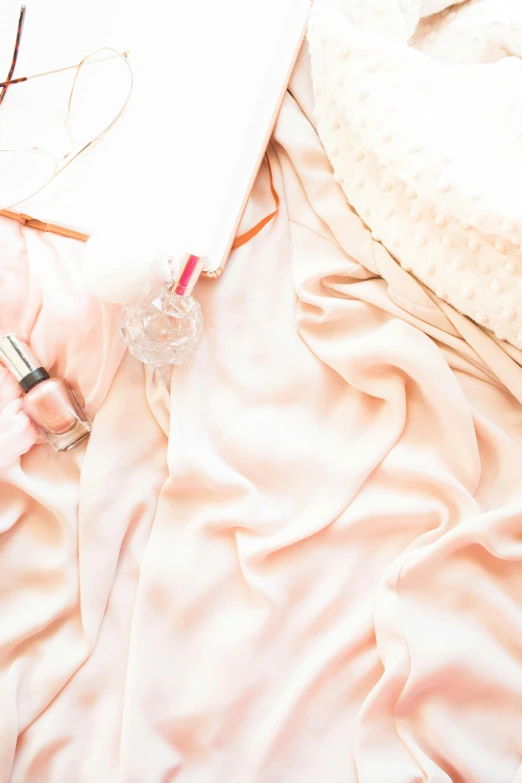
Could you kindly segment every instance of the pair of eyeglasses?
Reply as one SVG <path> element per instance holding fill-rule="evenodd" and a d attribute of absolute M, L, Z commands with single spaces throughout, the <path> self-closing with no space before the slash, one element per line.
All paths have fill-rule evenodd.
<path fill-rule="evenodd" d="M 63 155 L 57 156 L 35 146 L 30 149 L 0 149 L 0 210 L 6 210 L 16 206 L 38 194 L 77 158 L 101 139 L 120 119 L 129 101 L 133 87 L 133 73 L 128 58 L 128 52 L 120 52 L 110 47 L 103 47 L 89 54 L 77 64 L 26 76 L 14 78 L 25 15 L 25 6 L 21 7 L 13 58 L 8 77 L 4 82 L 0 82 L 0 105 L 4 99 L 8 88 L 34 79 L 74 70 L 75 72 L 69 95 L 66 117 L 64 121 L 68 147 Z"/>

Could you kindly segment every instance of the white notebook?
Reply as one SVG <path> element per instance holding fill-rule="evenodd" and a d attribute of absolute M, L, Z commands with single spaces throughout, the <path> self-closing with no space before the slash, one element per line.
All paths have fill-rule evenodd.
<path fill-rule="evenodd" d="M 103 45 L 129 51 L 135 82 L 132 97 L 123 117 L 101 142 L 76 161 L 43 192 L 16 207 L 17 211 L 90 234 L 116 215 L 156 214 L 180 227 L 189 251 L 209 257 L 207 272 L 221 268 L 226 259 L 263 154 L 304 35 L 310 0 L 68 0 L 26 0 L 26 16 L 15 77 L 77 63 L 85 54 Z M 66 110 L 71 74 L 51 76 L 11 87 L 0 110 L 0 145 L 29 143 L 53 151 L 62 149 L 61 120 Z M 0 0 L 0 68 L 7 75 L 16 28 L 19 2 Z"/>

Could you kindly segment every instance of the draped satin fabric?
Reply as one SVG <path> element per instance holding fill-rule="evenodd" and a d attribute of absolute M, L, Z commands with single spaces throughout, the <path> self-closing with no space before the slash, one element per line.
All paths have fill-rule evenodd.
<path fill-rule="evenodd" d="M 0 393 L 0 639 L 0 782 L 168 783 L 357 783 L 520 783 L 522 704 L 522 472 L 521 358 L 429 294 L 383 250 L 349 206 L 334 179 L 314 129 L 306 53 L 294 73 L 269 152 L 275 186 L 282 199 L 279 214 L 261 234 L 234 252 L 220 281 L 203 280 L 196 291 L 205 312 L 205 340 L 193 360 L 179 368 L 152 371 L 123 353 L 117 334 L 118 311 L 88 298 L 78 277 L 79 244 L 4 221 L 0 223 L 1 328 L 21 331 L 52 370 L 80 387 L 95 418 L 89 444 L 69 454 L 55 455 L 45 443 L 28 448 L 35 435 L 21 411 L 15 387 L 3 377 Z M 259 175 L 246 221 L 254 223 L 270 210 L 272 202 L 266 163 Z"/>

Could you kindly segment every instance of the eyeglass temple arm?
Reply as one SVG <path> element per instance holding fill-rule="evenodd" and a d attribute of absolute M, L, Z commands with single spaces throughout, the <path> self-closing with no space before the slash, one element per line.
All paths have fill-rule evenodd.
<path fill-rule="evenodd" d="M 70 70 L 77 69 L 83 64 L 81 63 L 64 67 L 44 72 L 14 79 L 10 79 L 0 83 L 0 88 L 6 88 L 11 85 L 24 82 L 32 79 L 50 75 Z M 102 58 L 95 62 L 102 62 L 111 59 L 118 55 L 114 54 L 108 57 Z M 127 60 L 128 51 L 119 53 L 119 56 L 123 57 Z"/>
<path fill-rule="evenodd" d="M 25 79 L 11 81 L 17 62 L 24 19 L 25 16 L 26 6 L 22 4 L 20 12 L 16 38 L 12 61 L 10 69 L 8 74 L 7 81 L 1 84 L 0 85 L 2 89 L 0 95 L 0 105 L 2 104 L 9 85 L 18 81 L 24 81 Z"/>
<path fill-rule="evenodd" d="M 29 77 L 20 77 L 15 79 L 14 79 L 3 82 L 0 82 L 0 87 L 3 91 L 0 97 L 0 105 L 4 96 L 9 86 L 27 81 Z"/>

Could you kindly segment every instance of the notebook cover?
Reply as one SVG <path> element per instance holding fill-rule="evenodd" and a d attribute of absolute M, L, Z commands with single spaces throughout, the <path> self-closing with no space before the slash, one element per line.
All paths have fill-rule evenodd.
<path fill-rule="evenodd" d="M 139 0 L 90 0 L 88 5 L 79 0 L 27 0 L 26 20 L 16 74 L 23 75 L 78 62 L 88 51 L 107 45 L 129 50 L 135 78 L 133 95 L 124 116 L 102 141 L 71 165 L 45 191 L 15 208 L 36 218 L 91 233 L 117 215 L 157 215 L 181 235 L 190 251 L 209 256 L 208 272 L 220 272 L 226 260 L 267 145 L 304 33 L 310 0 L 222 0 L 218 4 L 213 0 L 151 0 L 145 5 Z M 71 74 L 46 77 L 12 87 L 0 110 L 7 121 L 0 130 L 0 144 L 5 144 L 4 131 L 44 148 L 60 148 L 60 124 L 67 105 Z M 6 41 L 5 28 L 0 35 Z"/>

